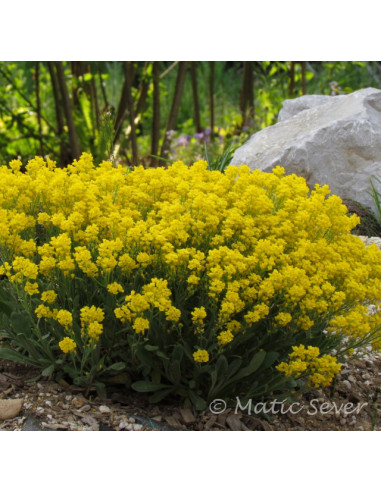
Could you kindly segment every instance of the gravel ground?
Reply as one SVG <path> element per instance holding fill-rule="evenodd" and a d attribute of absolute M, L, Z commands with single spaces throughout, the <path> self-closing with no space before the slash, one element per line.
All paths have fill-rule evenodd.
<path fill-rule="evenodd" d="M 25 366 L 2 360 L 0 362 L 0 400 L 22 400 L 21 409 L 17 416 L 0 421 L 0 430 L 7 431 L 36 430 L 104 431 L 193 430 L 198 431 L 279 430 L 283 431 L 322 430 L 381 430 L 380 399 L 381 377 L 381 354 L 370 354 L 362 359 L 353 360 L 345 364 L 334 385 L 328 388 L 312 390 L 291 406 L 285 403 L 269 402 L 266 407 L 257 406 L 249 415 L 247 409 L 229 408 L 217 414 L 209 410 L 197 413 L 190 410 L 184 410 L 177 404 L 149 405 L 145 396 L 117 388 L 111 389 L 109 399 L 99 399 L 95 393 L 85 396 L 81 389 L 73 386 L 66 387 L 45 378 L 37 382 L 27 382 L 31 377 L 36 376 L 36 372 Z"/>

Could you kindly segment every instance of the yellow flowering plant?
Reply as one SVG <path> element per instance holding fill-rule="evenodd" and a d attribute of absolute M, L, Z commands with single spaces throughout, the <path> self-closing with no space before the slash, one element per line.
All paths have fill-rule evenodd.
<path fill-rule="evenodd" d="M 381 253 L 375 245 L 367 246 L 350 233 L 360 219 L 349 215 L 340 198 L 331 194 L 328 186 L 317 186 L 310 192 L 304 179 L 295 175 L 285 176 L 281 166 L 268 173 L 246 167 L 227 167 L 226 172 L 208 170 L 206 161 L 198 161 L 189 167 L 178 161 L 167 168 L 146 169 L 139 167 L 130 172 L 107 161 L 95 167 L 91 155 L 84 154 L 64 170 L 48 159 L 34 158 L 24 168 L 18 160 L 0 168 L 0 276 L 0 298 L 2 347 L 0 357 L 27 362 L 41 368 L 43 374 L 68 378 L 76 384 L 102 389 L 107 376 L 128 373 L 133 390 L 151 393 L 150 401 L 155 402 L 174 394 L 200 409 L 216 397 L 267 398 L 271 395 L 286 395 L 306 386 L 327 386 L 340 370 L 340 363 L 356 348 L 380 348 Z"/>

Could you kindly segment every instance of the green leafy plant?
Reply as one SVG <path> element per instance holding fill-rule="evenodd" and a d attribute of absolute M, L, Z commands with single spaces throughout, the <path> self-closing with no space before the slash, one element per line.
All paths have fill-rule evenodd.
<path fill-rule="evenodd" d="M 235 151 L 238 146 L 231 143 L 222 153 L 218 155 L 213 159 L 209 157 L 206 144 L 205 145 L 205 155 L 209 170 L 216 170 L 222 172 L 224 172 L 226 168 L 230 163 L 233 157 Z"/>
<path fill-rule="evenodd" d="M 381 186 L 381 180 L 375 176 L 371 176 L 373 177 L 370 179 L 371 188 L 371 192 L 368 192 L 373 199 L 376 207 L 377 212 L 374 216 L 381 227 L 381 193 L 377 190 L 375 185 L 372 179 L 376 180 Z"/>

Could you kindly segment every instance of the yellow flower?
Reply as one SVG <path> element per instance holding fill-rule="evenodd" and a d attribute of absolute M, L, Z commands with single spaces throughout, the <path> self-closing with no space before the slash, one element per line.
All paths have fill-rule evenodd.
<path fill-rule="evenodd" d="M 205 308 L 202 306 L 198 308 L 195 308 L 192 312 L 192 320 L 193 324 L 198 325 L 203 325 L 204 323 L 204 319 L 206 318 L 207 314 Z"/>
<path fill-rule="evenodd" d="M 65 310 L 59 310 L 56 316 L 57 321 L 63 326 L 65 327 L 70 326 L 72 325 L 73 319 L 72 315 L 69 311 Z"/>
<path fill-rule="evenodd" d="M 75 341 L 68 337 L 65 337 L 64 339 L 59 342 L 59 346 L 62 351 L 62 352 L 66 353 L 75 352 L 77 345 L 75 342 Z"/>
<path fill-rule="evenodd" d="M 175 322 L 179 321 L 179 320 L 181 316 L 181 311 L 173 306 L 171 306 L 165 311 L 166 315 L 166 320 Z"/>
<path fill-rule="evenodd" d="M 28 280 L 25 285 L 24 290 L 30 295 L 36 294 L 39 292 L 38 285 L 37 283 L 30 283 Z"/>
<path fill-rule="evenodd" d="M 292 318 L 292 316 L 290 313 L 282 312 L 275 316 L 275 322 L 281 326 L 284 326 L 291 322 Z"/>
<path fill-rule="evenodd" d="M 9 167 L 13 170 L 13 172 L 17 173 L 20 169 L 22 165 L 22 162 L 19 160 L 13 160 L 9 163 Z"/>
<path fill-rule="evenodd" d="M 90 306 L 84 306 L 80 311 L 80 315 L 81 325 L 84 329 L 85 325 L 89 325 L 90 323 L 95 322 L 101 323 L 104 319 L 104 313 L 102 309 L 98 307 L 94 306 L 88 307 Z"/>
<path fill-rule="evenodd" d="M 144 334 L 149 328 L 149 322 L 148 320 L 144 318 L 139 317 L 137 318 L 136 318 L 133 324 L 133 328 L 136 333 L 140 334 L 140 333 Z"/>
<path fill-rule="evenodd" d="M 102 324 L 96 321 L 90 322 L 87 328 L 87 332 L 90 339 L 93 340 L 97 341 L 102 333 L 103 332 L 103 328 Z"/>
<path fill-rule="evenodd" d="M 120 293 L 124 292 L 124 290 L 122 286 L 119 283 L 115 282 L 114 283 L 107 285 L 107 290 L 111 293 L 115 295 L 119 293 L 120 291 Z"/>
<path fill-rule="evenodd" d="M 197 350 L 197 351 L 193 353 L 193 359 L 197 362 L 201 363 L 205 363 L 209 361 L 209 354 L 206 350 L 200 349 Z"/>
<path fill-rule="evenodd" d="M 54 303 L 57 297 L 57 293 L 52 290 L 50 290 L 43 292 L 41 295 L 41 300 L 44 302 L 48 302 L 46 303 L 50 304 Z"/>
<path fill-rule="evenodd" d="M 218 336 L 217 338 L 219 346 L 220 345 L 224 345 L 230 343 L 234 338 L 234 336 L 230 330 L 225 330 L 227 331 L 222 331 Z"/>
<path fill-rule="evenodd" d="M 242 326 L 238 321 L 234 320 L 229 322 L 226 325 L 227 330 L 228 330 L 233 333 L 237 333 L 241 330 Z"/>
<path fill-rule="evenodd" d="M 34 311 L 38 318 L 53 318 L 54 316 L 53 310 L 52 312 L 50 309 L 50 308 L 42 304 L 41 304 Z"/>

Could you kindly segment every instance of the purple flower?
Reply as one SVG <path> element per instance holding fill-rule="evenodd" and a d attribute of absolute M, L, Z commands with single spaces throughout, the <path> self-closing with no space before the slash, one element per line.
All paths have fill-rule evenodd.
<path fill-rule="evenodd" d="M 188 136 L 181 135 L 177 140 L 177 146 L 188 146 L 189 142 L 191 137 L 187 135 Z"/>
<path fill-rule="evenodd" d="M 195 139 L 200 140 L 204 138 L 204 133 L 202 132 L 200 133 L 196 133 L 194 134 L 194 138 L 197 138 Z"/>

